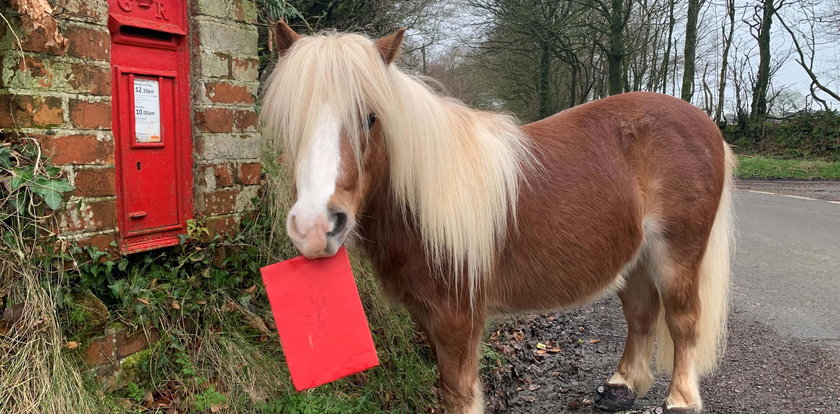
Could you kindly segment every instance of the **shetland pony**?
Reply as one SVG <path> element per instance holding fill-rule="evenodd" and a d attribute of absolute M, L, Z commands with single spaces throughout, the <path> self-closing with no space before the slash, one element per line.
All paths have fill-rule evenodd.
<path fill-rule="evenodd" d="M 281 56 L 265 90 L 261 118 L 266 138 L 279 141 L 294 175 L 295 202 L 287 215 L 287 233 L 301 253 L 310 258 L 330 256 L 352 236 L 370 259 L 386 294 L 406 307 L 431 344 L 438 362 L 444 406 L 449 413 L 481 413 L 484 409 L 478 374 L 478 347 L 487 318 L 497 314 L 569 308 L 617 291 L 629 326 L 626 344 L 616 371 L 595 393 L 598 408 L 623 411 L 650 388 L 653 378 L 650 367 L 656 337 L 658 367 L 672 375 L 668 396 L 656 412 L 699 412 L 702 408 L 697 377 L 713 369 L 725 337 L 730 266 L 732 155 L 715 124 L 700 110 L 677 98 L 651 93 L 628 93 L 585 104 L 521 127 L 510 116 L 470 109 L 458 101 L 438 96 L 422 81 L 393 66 L 405 29 L 375 41 L 356 34 L 326 33 L 303 38 L 281 21 L 273 29 Z"/>

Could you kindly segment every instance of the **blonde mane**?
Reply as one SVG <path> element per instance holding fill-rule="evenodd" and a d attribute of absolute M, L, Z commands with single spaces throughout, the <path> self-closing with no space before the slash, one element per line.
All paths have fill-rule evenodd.
<path fill-rule="evenodd" d="M 429 256 L 437 266 L 445 262 L 451 263 L 451 271 L 457 281 L 466 276 L 472 302 L 482 279 L 491 273 L 508 229 L 508 217 L 514 218 L 520 184 L 525 166 L 534 161 L 528 141 L 511 116 L 470 109 L 460 102 L 436 95 L 423 81 L 401 71 L 393 65 L 385 65 L 372 41 L 364 36 L 353 34 L 326 33 L 299 39 L 281 59 L 271 75 L 264 95 L 261 117 L 265 137 L 282 147 L 292 168 L 307 153 L 316 119 L 323 105 L 329 103 L 336 112 L 358 160 L 362 141 L 368 135 L 358 127 L 365 124 L 369 113 L 374 113 L 384 129 L 386 148 L 389 154 L 391 185 L 396 201 L 418 226 Z"/>

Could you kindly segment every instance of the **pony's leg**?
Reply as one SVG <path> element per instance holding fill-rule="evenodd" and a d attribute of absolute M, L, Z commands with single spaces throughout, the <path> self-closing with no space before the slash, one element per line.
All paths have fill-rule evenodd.
<path fill-rule="evenodd" d="M 478 414 L 484 412 L 483 395 L 478 377 L 478 347 L 484 327 L 484 319 L 483 312 L 477 309 L 469 310 L 444 309 L 420 315 L 418 311 L 412 312 L 420 324 L 426 331 L 437 359 L 444 406 L 448 414 Z"/>
<path fill-rule="evenodd" d="M 429 319 L 424 312 L 409 308 L 408 310 L 412 320 L 417 324 L 421 331 L 424 335 L 428 344 L 435 359 L 437 359 L 437 353 L 435 340 L 432 336 L 432 331 L 428 328 Z"/>
<path fill-rule="evenodd" d="M 641 264 L 629 275 L 623 288 L 619 293 L 628 328 L 624 350 L 616 371 L 605 385 L 598 388 L 596 395 L 596 404 L 599 408 L 618 411 L 631 408 L 636 397 L 644 395 L 649 389 L 653 381 L 650 367 L 653 351 L 655 329 L 660 307 L 658 293 L 654 282 L 645 265 Z"/>
<path fill-rule="evenodd" d="M 660 291 L 664 312 L 664 318 L 673 342 L 673 373 L 669 388 L 668 396 L 665 402 L 666 408 L 693 410 L 699 412 L 702 408 L 702 403 L 699 392 L 698 377 L 695 367 L 695 350 L 698 338 L 698 322 L 701 310 L 698 286 L 699 265 L 689 265 L 674 262 L 661 265 L 660 274 L 661 278 Z"/>

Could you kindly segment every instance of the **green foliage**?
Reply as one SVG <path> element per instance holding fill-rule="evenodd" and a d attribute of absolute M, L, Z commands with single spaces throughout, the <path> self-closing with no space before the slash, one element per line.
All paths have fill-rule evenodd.
<path fill-rule="evenodd" d="M 198 412 L 203 412 L 218 411 L 221 406 L 227 401 L 227 397 L 217 391 L 212 386 L 206 390 L 193 396 L 193 408 Z"/>
<path fill-rule="evenodd" d="M 822 111 L 818 112 L 804 112 L 783 120 L 775 121 L 769 121 L 759 126 L 746 124 L 738 126 L 726 126 L 723 131 L 727 141 L 734 144 L 737 151 L 741 153 L 760 154 L 775 157 L 798 159 L 822 159 L 832 161 L 840 161 L 840 113 L 832 111 Z"/>
<path fill-rule="evenodd" d="M 816 160 L 800 160 L 780 159 L 762 156 L 739 156 L 739 164 L 736 173 L 737 177 L 744 178 L 783 179 L 840 179 L 840 161 L 831 162 Z"/>
<path fill-rule="evenodd" d="M 61 177 L 61 169 L 50 164 L 42 155 L 37 140 L 21 139 L 0 143 L 0 226 L 2 237 L 2 248 L 18 251 L 28 242 L 37 237 L 42 237 L 51 233 L 44 228 L 45 219 L 61 206 L 63 194 L 74 189 L 65 178 Z"/>
<path fill-rule="evenodd" d="M 145 390 L 135 383 L 130 381 L 126 388 L 126 393 L 127 397 L 137 402 L 142 401 L 146 394 Z"/>
<path fill-rule="evenodd" d="M 291 18 L 301 18 L 302 16 L 300 12 L 288 2 L 284 0 L 257 0 L 256 2 L 266 13 L 266 20 L 271 23 L 281 19 L 289 20 Z"/>

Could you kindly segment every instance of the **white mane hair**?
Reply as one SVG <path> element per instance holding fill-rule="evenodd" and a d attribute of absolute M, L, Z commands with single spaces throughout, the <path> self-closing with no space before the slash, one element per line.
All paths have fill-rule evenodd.
<path fill-rule="evenodd" d="M 528 141 L 511 116 L 474 110 L 453 99 L 438 96 L 420 79 L 385 64 L 372 40 L 360 35 L 329 32 L 299 39 L 281 58 L 270 77 L 265 93 L 260 117 L 265 137 L 282 146 L 292 169 L 308 151 L 318 115 L 325 104 L 332 106 L 359 162 L 360 144 L 368 135 L 364 128 L 368 114 L 373 113 L 384 129 L 384 138 L 390 161 L 390 184 L 396 201 L 418 226 L 430 259 L 438 266 L 448 260 L 455 281 L 467 276 L 471 303 L 481 281 L 491 273 L 508 229 L 508 217 L 516 218 L 516 205 L 524 168 L 534 161 Z"/>

